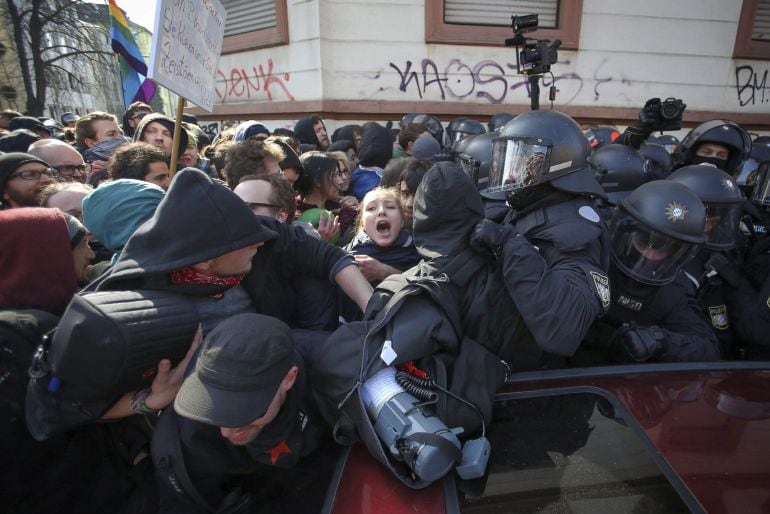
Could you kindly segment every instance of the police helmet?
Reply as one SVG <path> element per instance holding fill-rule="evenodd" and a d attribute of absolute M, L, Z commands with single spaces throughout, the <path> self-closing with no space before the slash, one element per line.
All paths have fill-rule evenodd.
<path fill-rule="evenodd" d="M 486 132 L 486 130 L 480 122 L 470 119 L 464 119 L 456 125 L 450 137 L 451 139 L 448 145 L 457 151 L 457 144 L 465 138 L 469 136 L 482 134 Z"/>
<path fill-rule="evenodd" d="M 661 134 L 657 136 L 652 135 L 648 137 L 647 142 L 660 145 L 664 147 L 669 154 L 672 155 L 680 145 L 680 141 L 675 136 L 668 134 Z"/>
<path fill-rule="evenodd" d="M 500 135 L 496 132 L 489 132 L 464 139 L 459 143 L 464 146 L 462 149 L 458 148 L 457 162 L 463 170 L 473 181 L 479 190 L 486 188 L 489 180 L 489 168 L 492 156 L 493 144 L 494 139 Z"/>
<path fill-rule="evenodd" d="M 713 166 L 705 164 L 684 166 L 671 174 L 668 179 L 685 185 L 699 197 L 706 209 L 706 247 L 717 250 L 732 249 L 735 245 L 737 232 L 742 211 L 743 197 L 734 179 L 727 173 Z"/>
<path fill-rule="evenodd" d="M 511 114 L 507 113 L 499 113 L 492 116 L 489 121 L 487 125 L 489 133 L 500 130 L 503 126 L 511 120 L 515 118 L 515 116 Z"/>
<path fill-rule="evenodd" d="M 417 114 L 419 113 L 406 113 L 402 118 L 399 123 L 400 128 L 402 128 L 411 123 L 413 123 L 414 118 L 419 115 Z"/>
<path fill-rule="evenodd" d="M 76 114 L 72 112 L 64 112 L 61 117 L 61 121 L 62 125 L 66 126 L 68 123 L 72 122 L 76 122 L 78 121 L 80 117 Z"/>
<path fill-rule="evenodd" d="M 493 142 L 493 152 L 489 173 L 489 181 L 482 193 L 485 197 L 496 200 L 505 199 L 511 204 L 516 195 L 531 187 L 546 183 L 559 190 L 579 194 L 604 196 L 604 192 L 595 179 L 587 161 L 590 152 L 588 144 L 579 125 L 567 115 L 556 111 L 537 110 L 524 113 L 507 123 Z"/>
<path fill-rule="evenodd" d="M 587 140 L 592 151 L 596 151 L 604 146 L 614 143 L 619 138 L 621 134 L 616 128 L 608 126 L 600 126 L 588 129 L 584 133 Z"/>
<path fill-rule="evenodd" d="M 447 126 L 444 135 L 444 146 L 451 147 L 454 142 L 454 136 L 456 129 L 463 121 L 468 119 L 467 117 L 461 116 L 453 119 Z"/>
<path fill-rule="evenodd" d="M 766 161 L 770 161 L 770 146 L 761 144 L 757 144 L 756 139 L 752 146 L 749 156 L 744 163 L 736 179 L 737 184 L 741 187 L 747 187 L 750 191 L 755 182 L 755 178 L 754 176 L 761 163 Z"/>
<path fill-rule="evenodd" d="M 657 143 L 652 143 L 648 141 L 643 143 L 639 149 L 639 152 L 646 161 L 646 166 L 645 170 L 648 181 L 666 178 L 671 172 L 673 162 L 670 154 L 665 147 Z"/>
<path fill-rule="evenodd" d="M 606 193 L 609 200 L 615 204 L 630 194 L 634 189 L 648 181 L 645 171 L 647 165 L 641 154 L 629 146 L 618 144 L 612 144 L 601 147 L 588 159 L 594 170 L 595 177 Z"/>
<path fill-rule="evenodd" d="M 749 135 L 744 129 L 734 122 L 723 120 L 711 120 L 696 127 L 690 131 L 674 153 L 674 167 L 681 167 L 687 165 L 709 162 L 735 177 L 739 172 L 744 162 L 749 156 L 751 149 L 751 140 Z M 696 153 L 701 146 L 708 143 L 717 144 L 726 147 L 729 153 L 727 160 L 716 159 L 697 156 Z"/>
<path fill-rule="evenodd" d="M 654 285 L 663 285 L 673 281 L 679 269 L 693 256 L 699 245 L 705 243 L 705 207 L 697 195 L 684 185 L 668 180 L 660 180 L 646 183 L 636 189 L 620 203 L 612 218 L 610 225 L 611 237 L 611 254 L 613 261 L 623 273 L 639 282 Z"/>
<path fill-rule="evenodd" d="M 411 121 L 411 123 L 422 123 L 427 127 L 433 137 L 442 145 L 444 130 L 440 120 L 435 116 L 427 114 L 417 114 Z"/>
<path fill-rule="evenodd" d="M 754 175 L 754 184 L 751 196 L 751 201 L 756 204 L 762 206 L 770 206 L 770 161 L 764 161 L 758 168 Z"/>

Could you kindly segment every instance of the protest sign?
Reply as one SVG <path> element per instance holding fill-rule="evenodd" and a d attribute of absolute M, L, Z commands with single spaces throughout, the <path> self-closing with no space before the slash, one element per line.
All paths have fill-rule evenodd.
<path fill-rule="evenodd" d="M 149 78 L 211 113 L 215 97 L 215 82 L 225 27 L 226 12 L 219 0 L 158 0 L 152 42 L 149 71 Z"/>

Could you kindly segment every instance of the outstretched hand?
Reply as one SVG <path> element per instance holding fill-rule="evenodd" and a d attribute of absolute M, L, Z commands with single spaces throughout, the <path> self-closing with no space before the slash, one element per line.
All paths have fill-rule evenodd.
<path fill-rule="evenodd" d="M 199 325 L 191 344 L 185 356 L 174 369 L 171 368 L 171 362 L 167 359 L 161 360 L 158 364 L 156 376 L 151 385 L 151 393 L 146 397 L 145 404 L 149 407 L 156 410 L 160 410 L 172 403 L 181 386 L 185 372 L 202 339 L 202 330 L 200 325 Z"/>
<path fill-rule="evenodd" d="M 327 242 L 331 241 L 340 228 L 338 218 L 338 216 L 331 214 L 325 215 L 322 213 L 319 217 L 319 222 L 317 230 L 322 239 Z"/>

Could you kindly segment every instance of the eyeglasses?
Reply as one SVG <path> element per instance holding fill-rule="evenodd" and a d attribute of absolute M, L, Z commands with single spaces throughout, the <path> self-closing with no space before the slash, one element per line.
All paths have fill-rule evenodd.
<path fill-rule="evenodd" d="M 14 174 L 9 177 L 9 180 L 19 177 L 25 180 L 39 180 L 43 174 L 51 178 L 55 178 L 57 175 L 57 171 L 52 168 L 43 168 L 45 169 L 31 170 L 25 170 Z"/>
<path fill-rule="evenodd" d="M 144 118 L 146 116 L 150 114 L 149 112 L 138 112 L 129 118 L 129 119 L 134 120 L 140 120 Z"/>
<path fill-rule="evenodd" d="M 70 177 L 76 174 L 89 174 L 92 168 L 90 164 L 85 164 L 81 165 L 69 165 L 55 166 L 54 169 L 63 177 Z"/>
<path fill-rule="evenodd" d="M 261 207 L 270 208 L 280 208 L 280 206 L 279 205 L 263 203 L 255 202 L 246 202 L 250 209 L 254 210 L 253 209 Z"/>
<path fill-rule="evenodd" d="M 332 174 L 333 179 L 334 178 L 341 178 L 345 176 L 350 175 L 350 171 L 344 168 L 338 167 Z"/>

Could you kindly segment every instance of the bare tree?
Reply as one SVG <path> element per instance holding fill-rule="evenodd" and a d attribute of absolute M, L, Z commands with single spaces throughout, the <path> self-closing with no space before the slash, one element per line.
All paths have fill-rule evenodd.
<path fill-rule="evenodd" d="M 26 96 L 26 110 L 30 115 L 41 116 L 44 111 L 48 86 L 52 83 L 68 81 L 84 88 L 93 86 L 86 64 L 98 62 L 108 66 L 113 55 L 109 48 L 106 18 L 102 23 L 89 23 L 85 21 L 97 12 L 96 7 L 81 0 L 2 0 L 0 7 L 0 20 L 8 27 L 15 45 Z"/>

